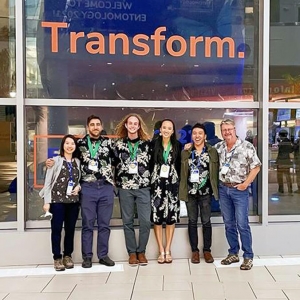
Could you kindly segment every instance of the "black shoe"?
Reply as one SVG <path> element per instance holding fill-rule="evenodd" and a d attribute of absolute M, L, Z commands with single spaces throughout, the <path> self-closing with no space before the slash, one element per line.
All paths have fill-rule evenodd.
<path fill-rule="evenodd" d="M 115 262 L 111 260 L 108 256 L 106 256 L 102 258 L 99 260 L 100 265 L 101 264 L 107 266 L 114 266 L 115 264 Z"/>
<path fill-rule="evenodd" d="M 92 262 L 91 258 L 84 258 L 83 262 L 82 263 L 82 267 L 85 268 L 91 268 L 92 266 Z"/>

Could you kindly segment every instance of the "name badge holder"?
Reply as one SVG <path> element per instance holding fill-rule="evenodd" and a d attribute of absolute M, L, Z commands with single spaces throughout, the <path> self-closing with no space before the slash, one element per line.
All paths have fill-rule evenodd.
<path fill-rule="evenodd" d="M 131 161 L 129 164 L 129 174 L 137 174 L 138 172 L 138 162 L 136 161 Z"/>
<path fill-rule="evenodd" d="M 88 165 L 88 169 L 95 172 L 98 172 L 98 162 L 94 160 L 90 160 Z"/>
<path fill-rule="evenodd" d="M 68 183 L 66 194 L 69 196 L 71 195 L 74 187 L 74 182 L 70 180 Z"/>
<path fill-rule="evenodd" d="M 163 178 L 167 178 L 169 177 L 170 167 L 169 165 L 164 164 L 161 166 L 160 173 L 160 177 Z"/>
<path fill-rule="evenodd" d="M 221 169 L 221 173 L 222 175 L 226 175 L 229 169 L 229 163 L 224 163 Z"/>
<path fill-rule="evenodd" d="M 199 170 L 197 169 L 191 169 L 190 174 L 190 182 L 193 183 L 199 183 L 200 177 Z"/>
<path fill-rule="evenodd" d="M 98 150 L 100 146 L 100 141 L 96 141 L 94 148 L 91 141 L 89 135 L 87 138 L 88 143 L 88 147 L 90 154 L 91 159 L 88 164 L 88 169 L 94 172 L 98 172 L 99 170 L 98 166 L 97 157 Z"/>

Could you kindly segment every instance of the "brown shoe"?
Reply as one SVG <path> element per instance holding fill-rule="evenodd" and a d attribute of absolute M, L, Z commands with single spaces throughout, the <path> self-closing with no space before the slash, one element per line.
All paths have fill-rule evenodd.
<path fill-rule="evenodd" d="M 192 251 L 192 256 L 191 261 L 193 264 L 197 264 L 200 263 L 200 256 L 198 251 L 194 251 L 193 253 Z"/>
<path fill-rule="evenodd" d="M 214 262 L 214 258 L 212 257 L 211 252 L 207 251 L 204 251 L 203 255 L 204 253 L 204 258 L 206 263 L 212 263 Z"/>
<path fill-rule="evenodd" d="M 138 258 L 139 264 L 143 266 L 143 265 L 147 265 L 148 263 L 148 261 L 145 255 L 145 253 L 138 253 Z"/>
<path fill-rule="evenodd" d="M 136 266 L 140 263 L 139 262 L 137 258 L 136 253 L 130 253 L 129 258 L 129 265 L 132 266 Z"/>

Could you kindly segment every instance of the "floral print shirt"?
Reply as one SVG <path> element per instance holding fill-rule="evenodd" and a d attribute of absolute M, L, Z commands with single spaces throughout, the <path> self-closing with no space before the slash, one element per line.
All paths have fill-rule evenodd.
<path fill-rule="evenodd" d="M 130 151 L 128 145 L 128 137 L 123 139 L 118 139 L 115 143 L 115 149 L 114 149 L 116 172 L 115 176 L 116 178 L 116 186 L 123 189 L 135 189 L 146 188 L 150 186 L 150 168 L 151 152 L 150 141 L 146 141 L 138 140 L 138 146 L 137 151 L 135 159 L 138 165 L 138 172 L 135 174 L 129 174 L 129 166 L 132 161 L 130 155 Z"/>
<path fill-rule="evenodd" d="M 193 195 L 197 194 L 202 195 L 208 195 L 212 193 L 209 177 L 209 156 L 206 147 L 204 147 L 202 153 L 197 153 L 195 149 L 192 150 L 188 161 L 189 168 L 188 177 L 188 194 L 192 194 Z M 191 175 L 191 170 L 196 169 L 194 168 L 198 169 L 199 173 L 199 182 L 192 182 L 190 181 Z"/>
<path fill-rule="evenodd" d="M 66 161 L 64 159 L 61 170 L 53 187 L 51 192 L 52 202 L 53 203 L 74 203 L 79 201 L 79 195 L 68 195 L 66 194 L 69 181 L 72 176 L 72 181 L 74 182 L 74 187 L 78 185 L 79 177 L 79 169 L 77 164 L 73 159 L 72 164 L 72 175 L 71 177 L 69 172 L 69 168 Z"/>
<path fill-rule="evenodd" d="M 92 158 L 89 150 L 88 143 L 88 138 L 87 140 L 88 134 L 83 138 L 78 140 L 77 144 L 80 152 L 81 171 L 81 175 L 82 181 L 89 182 L 94 182 L 102 178 L 108 182 L 114 184 L 113 178 L 112 165 L 112 159 L 114 155 L 113 150 L 112 140 L 108 138 L 101 136 L 96 140 L 91 138 L 91 142 L 93 147 L 95 147 L 98 140 L 100 142 L 100 146 L 94 158 Z M 94 171 L 89 169 L 89 165 L 91 161 L 95 161 L 98 165 L 98 171 Z"/>
<path fill-rule="evenodd" d="M 261 163 L 257 155 L 256 151 L 254 147 L 251 143 L 247 141 L 243 141 L 238 138 L 235 144 L 232 148 L 231 151 L 227 151 L 226 141 L 222 141 L 216 144 L 215 147 L 219 155 L 220 167 L 219 177 L 222 182 L 232 182 L 241 183 L 246 180 L 251 169 L 253 169 L 258 166 L 261 166 Z M 221 171 L 222 167 L 225 163 L 229 164 L 229 168 L 227 174 L 222 174 Z"/>

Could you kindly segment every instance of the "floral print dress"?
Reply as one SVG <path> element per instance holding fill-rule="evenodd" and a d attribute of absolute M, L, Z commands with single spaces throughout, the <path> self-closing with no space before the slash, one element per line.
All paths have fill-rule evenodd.
<path fill-rule="evenodd" d="M 161 164 L 155 162 L 153 172 L 151 176 L 151 206 L 152 210 L 151 217 L 151 221 L 155 224 L 161 224 L 164 222 L 169 225 L 179 222 L 180 212 L 180 204 L 178 196 L 179 188 L 179 171 L 176 167 L 177 164 L 174 161 L 172 154 L 173 149 L 170 150 L 167 160 L 170 169 L 168 178 L 161 178 L 160 176 Z M 180 163 L 180 154 L 178 157 L 179 161 Z"/>

